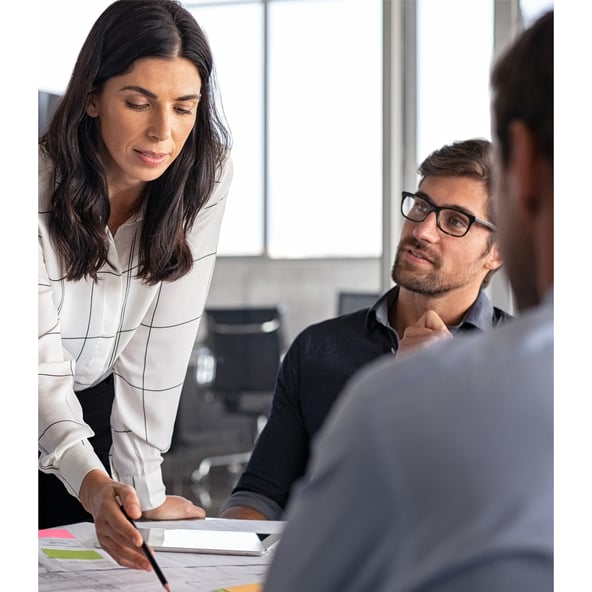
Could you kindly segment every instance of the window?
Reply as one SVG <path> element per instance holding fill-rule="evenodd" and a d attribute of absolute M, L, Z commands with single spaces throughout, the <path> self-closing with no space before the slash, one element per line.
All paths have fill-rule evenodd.
<path fill-rule="evenodd" d="M 381 0 L 254 0 L 239 3 L 207 2 L 190 2 L 186 4 L 207 33 L 214 53 L 224 108 L 233 134 L 235 174 L 220 240 L 220 255 L 266 255 L 279 258 L 308 258 L 340 256 L 381 256 L 382 159 L 381 154 L 382 120 L 381 97 L 382 55 Z"/>
<path fill-rule="evenodd" d="M 381 98 L 381 3 L 370 0 L 329 0 L 301 2 L 270 2 L 269 103 L 269 255 L 279 257 L 378 256 L 381 250 L 382 161 L 381 156 L 382 121 Z"/>
<path fill-rule="evenodd" d="M 259 2 L 249 2 L 237 4 L 222 4 L 209 2 L 207 6 L 194 7 L 194 3 L 185 3 L 207 35 L 212 49 L 223 109 L 233 136 L 233 155 L 234 174 L 220 237 L 219 254 L 253 256 L 264 254 L 264 222 L 265 218 L 264 185 L 264 115 L 265 111 L 264 94 L 264 20 L 263 5 Z"/>
<path fill-rule="evenodd" d="M 495 0 L 445 0 L 416 0 L 417 18 L 417 163 L 421 162 L 431 151 L 447 143 L 472 137 L 483 137 L 491 140 L 489 76 L 494 57 L 494 20 Z M 546 10 L 553 7 L 553 0 L 517 0 L 525 27 L 529 25 Z"/>
<path fill-rule="evenodd" d="M 520 0 L 519 2 L 525 28 L 529 26 L 541 15 L 554 7 L 554 3 L 553 0 Z"/>
<path fill-rule="evenodd" d="M 491 138 L 490 122 L 489 75 L 493 57 L 494 1 L 456 0 L 417 0 L 417 165 L 434 149 L 454 141 L 477 137 Z"/>

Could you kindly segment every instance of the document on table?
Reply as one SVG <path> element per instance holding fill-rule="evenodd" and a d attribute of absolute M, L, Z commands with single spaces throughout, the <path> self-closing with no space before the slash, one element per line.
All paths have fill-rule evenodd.
<path fill-rule="evenodd" d="M 162 587 L 154 572 L 139 571 L 121 567 L 97 545 L 93 523 L 79 523 L 39 532 L 39 592 L 96 592 L 100 590 L 119 590 L 127 592 L 162 592 Z M 159 564 L 175 592 L 213 592 L 217 590 L 235 590 L 242 592 L 254 592 L 260 588 L 273 554 L 272 550 L 262 556 L 237 556 L 185 553 L 155 552 Z M 137 521 L 142 527 L 193 528 L 199 530 L 232 530 L 273 534 L 282 532 L 284 522 L 231 520 L 212 518 L 203 520 L 158 521 Z"/>
<path fill-rule="evenodd" d="M 38 557 L 40 566 L 51 572 L 68 571 L 77 571 L 109 569 L 114 569 L 120 566 L 104 551 L 94 545 L 92 539 L 77 536 L 78 527 L 74 524 L 72 529 L 66 528 L 39 530 L 38 539 Z"/>
<path fill-rule="evenodd" d="M 111 592 L 163 592 L 163 588 L 154 572 L 149 572 L 122 568 L 115 570 L 105 570 L 94 572 L 74 572 L 70 574 L 66 572 L 40 572 L 37 592 L 103 592 L 107 589 Z M 164 571 L 173 592 L 213 592 L 217 590 L 228 590 L 234 592 L 233 587 L 242 592 L 240 587 L 245 585 L 245 592 L 255 592 L 257 588 L 250 590 L 246 586 L 261 585 L 264 579 L 267 566 L 246 566 L 238 568 L 232 566 L 220 567 L 202 568 L 180 568 Z"/>

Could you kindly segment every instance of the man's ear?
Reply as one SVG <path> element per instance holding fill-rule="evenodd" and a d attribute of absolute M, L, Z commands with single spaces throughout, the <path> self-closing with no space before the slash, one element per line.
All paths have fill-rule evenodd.
<path fill-rule="evenodd" d="M 86 112 L 89 117 L 94 118 L 98 117 L 99 113 L 96 101 L 96 93 L 91 93 L 88 98 L 86 108 Z"/>
<path fill-rule="evenodd" d="M 537 153 L 534 139 L 530 130 L 523 121 L 514 121 L 510 126 L 510 136 L 511 148 L 508 166 L 508 176 L 515 205 L 524 215 L 531 216 L 536 213 L 540 206 L 540 196 L 537 190 Z"/>
<path fill-rule="evenodd" d="M 503 264 L 503 262 L 497 243 L 494 243 L 488 253 L 485 260 L 485 268 L 489 270 L 496 270 L 500 268 Z"/>

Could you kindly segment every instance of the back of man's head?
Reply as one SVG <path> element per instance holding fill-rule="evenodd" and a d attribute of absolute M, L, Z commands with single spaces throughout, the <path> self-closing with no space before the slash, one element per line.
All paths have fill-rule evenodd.
<path fill-rule="evenodd" d="M 539 304 L 553 287 L 554 253 L 553 249 L 554 223 L 553 163 L 554 153 L 553 81 L 554 73 L 553 10 L 540 17 L 516 39 L 495 65 L 491 75 L 493 131 L 497 169 L 495 177 L 498 232 L 498 242 L 518 306 L 522 310 Z"/>
<path fill-rule="evenodd" d="M 542 16 L 528 29 L 522 34 L 499 60 L 492 71 L 491 80 L 493 95 L 494 132 L 498 141 L 503 165 L 508 163 L 510 155 L 510 124 L 516 120 L 523 121 L 533 133 L 538 149 L 552 164 L 554 153 L 553 128 L 554 124 L 553 77 L 554 52 L 553 47 L 554 23 L 554 12 L 551 10 Z"/>

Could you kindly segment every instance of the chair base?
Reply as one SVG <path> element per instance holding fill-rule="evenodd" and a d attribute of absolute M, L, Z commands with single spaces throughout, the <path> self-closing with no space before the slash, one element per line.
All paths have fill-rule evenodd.
<path fill-rule="evenodd" d="M 207 457 L 202 460 L 197 468 L 191 473 L 191 481 L 195 483 L 199 483 L 208 476 L 212 467 L 227 467 L 228 472 L 233 473 L 240 473 L 248 462 L 251 455 L 251 451 L 243 452 Z M 254 440 L 255 442 L 261 432 L 265 426 L 267 419 L 266 415 L 258 414 L 257 417 L 255 430 L 256 432 Z"/>
<path fill-rule="evenodd" d="M 232 473 L 237 473 L 241 472 L 243 465 L 247 464 L 251 455 L 251 451 L 247 452 L 227 454 L 228 455 L 221 455 L 204 458 L 196 469 L 191 473 L 191 480 L 194 482 L 200 482 L 208 476 L 212 467 L 227 467 L 227 470 Z"/>

